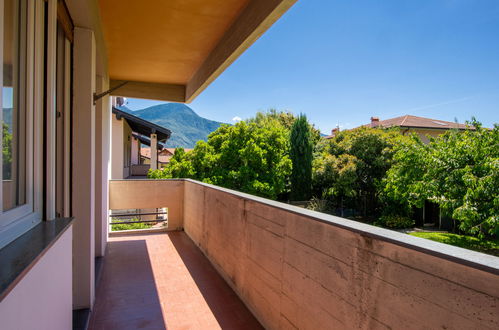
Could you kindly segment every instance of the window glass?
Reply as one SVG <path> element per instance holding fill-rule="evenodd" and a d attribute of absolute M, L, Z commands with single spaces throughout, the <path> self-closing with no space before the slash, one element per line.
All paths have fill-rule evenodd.
<path fill-rule="evenodd" d="M 26 123 L 25 98 L 26 51 L 27 1 L 4 0 L 4 9 L 3 25 L 4 33 L 3 56 L 2 121 L 2 183 L 3 211 L 9 210 L 26 202 L 25 190 L 26 168 L 26 150 L 25 127 Z"/>

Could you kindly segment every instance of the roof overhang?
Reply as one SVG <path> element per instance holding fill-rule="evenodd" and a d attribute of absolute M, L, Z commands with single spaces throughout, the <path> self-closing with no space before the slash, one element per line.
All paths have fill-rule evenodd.
<path fill-rule="evenodd" d="M 201 0 L 194 1 L 174 0 L 150 0 L 146 1 L 128 0 L 99 0 L 101 17 L 108 57 L 108 67 L 111 89 L 124 81 L 128 83 L 112 92 L 111 95 L 179 102 L 190 102 L 212 82 L 298 0 Z"/>
<path fill-rule="evenodd" d="M 151 144 L 150 138 L 147 137 L 141 134 L 136 133 L 132 133 L 132 136 L 136 139 L 140 141 L 140 143 L 145 145 L 150 146 Z M 163 150 L 164 148 L 163 143 L 162 145 L 159 141 L 157 144 L 157 150 Z"/>
<path fill-rule="evenodd" d="M 114 107 L 113 107 L 112 111 L 115 115 L 118 120 L 125 119 L 129 125 L 133 132 L 135 132 L 145 136 L 149 136 L 152 134 L 157 134 L 157 140 L 164 142 L 170 138 L 171 134 L 170 130 L 158 125 L 135 116 L 127 112 L 122 111 Z"/>
<path fill-rule="evenodd" d="M 397 127 L 401 129 L 416 129 L 434 131 L 439 131 L 458 130 L 462 131 L 469 130 L 474 130 L 476 129 L 472 126 L 466 127 L 440 127 L 442 128 L 437 127 L 417 126 L 399 126 L 393 125 L 395 126 L 388 126 L 384 128 L 392 128 Z"/>

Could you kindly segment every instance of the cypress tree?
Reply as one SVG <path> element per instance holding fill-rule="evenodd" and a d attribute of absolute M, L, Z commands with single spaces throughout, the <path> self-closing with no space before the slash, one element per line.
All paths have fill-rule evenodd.
<path fill-rule="evenodd" d="M 301 114 L 295 121 L 292 126 L 290 136 L 290 157 L 292 162 L 291 185 L 291 192 L 290 196 L 292 200 L 306 200 L 310 199 L 311 195 L 312 169 L 312 162 L 313 152 L 311 131 L 306 116 Z"/>

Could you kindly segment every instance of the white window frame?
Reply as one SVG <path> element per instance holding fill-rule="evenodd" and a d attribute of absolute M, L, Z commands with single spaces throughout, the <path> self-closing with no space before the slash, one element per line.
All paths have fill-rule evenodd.
<path fill-rule="evenodd" d="M 43 101 L 44 92 L 43 88 L 44 80 L 44 7 L 43 0 L 27 1 L 26 66 L 25 84 L 26 92 L 24 101 L 26 118 L 25 138 L 26 144 L 25 168 L 26 172 L 25 189 L 25 204 L 4 212 L 0 202 L 0 249 L 4 246 L 33 227 L 41 221 L 43 205 L 42 197 L 43 181 L 43 112 L 44 108 Z M 3 22 L 0 26 L 0 74 L 3 78 Z M 0 16 L 4 18 L 4 0 L 0 0 Z M 3 79 L 0 88 L 0 104 L 3 104 Z M 0 201 L 3 201 L 2 196 L 2 189 L 0 189 Z M 0 164 L 2 156 L 0 152 Z M 2 138 L 0 135 L 0 143 Z"/>
<path fill-rule="evenodd" d="M 56 131 L 57 111 L 56 106 L 57 90 L 56 77 L 57 66 L 56 62 L 57 56 L 57 0 L 47 0 L 47 9 L 48 13 L 47 18 L 46 63 L 46 114 L 46 167 L 45 178 L 46 184 L 45 199 L 45 216 L 47 220 L 53 220 L 56 216 Z"/>
<path fill-rule="evenodd" d="M 62 91 L 58 89 L 57 84 L 55 87 L 57 91 L 57 102 L 56 107 L 60 115 L 57 115 L 57 122 L 56 145 L 56 165 L 57 169 L 55 174 L 57 182 L 54 193 L 56 202 L 55 213 L 57 217 L 70 217 L 70 187 L 71 165 L 70 161 L 71 153 L 70 145 L 71 139 L 70 132 L 71 134 L 71 92 L 71 63 L 72 47 L 71 43 L 63 31 L 62 33 L 63 45 L 62 49 L 57 49 L 56 60 L 60 54 L 64 56 L 59 59 L 62 63 L 56 63 L 57 79 L 62 79 Z M 57 44 L 59 47 L 59 29 L 56 30 L 58 40 Z M 57 71 L 61 68 L 61 72 Z"/>

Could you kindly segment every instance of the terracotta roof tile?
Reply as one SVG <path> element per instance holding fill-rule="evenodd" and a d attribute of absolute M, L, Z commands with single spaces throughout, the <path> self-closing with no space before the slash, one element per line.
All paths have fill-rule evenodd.
<path fill-rule="evenodd" d="M 158 158 L 159 162 L 164 163 L 168 163 L 173 155 L 174 153 L 176 148 L 165 148 L 159 153 Z M 151 157 L 151 151 L 150 147 L 141 147 L 141 156 L 150 159 Z M 183 149 L 187 152 L 192 150 L 194 149 L 189 149 L 185 148 Z"/>
<path fill-rule="evenodd" d="M 444 130 L 457 128 L 462 130 L 467 129 L 474 129 L 474 126 L 469 126 L 465 124 L 457 123 L 447 121 L 428 118 L 415 116 L 411 115 L 406 115 L 384 120 L 379 120 L 375 126 L 372 126 L 372 123 L 366 124 L 358 127 L 382 127 L 387 128 L 391 127 L 414 128 L 442 129 Z M 324 137 L 325 139 L 329 139 L 333 138 L 336 134 L 332 134 Z"/>
<path fill-rule="evenodd" d="M 470 128 L 467 125 L 458 123 L 451 122 L 447 121 L 409 115 L 404 115 L 406 116 L 402 116 L 384 120 L 380 120 L 377 126 L 386 127 L 384 128 L 393 127 L 421 128 L 444 129 L 450 129 L 454 128 L 463 129 Z M 371 124 L 365 124 L 367 125 L 362 125 L 362 127 L 371 127 Z"/>

